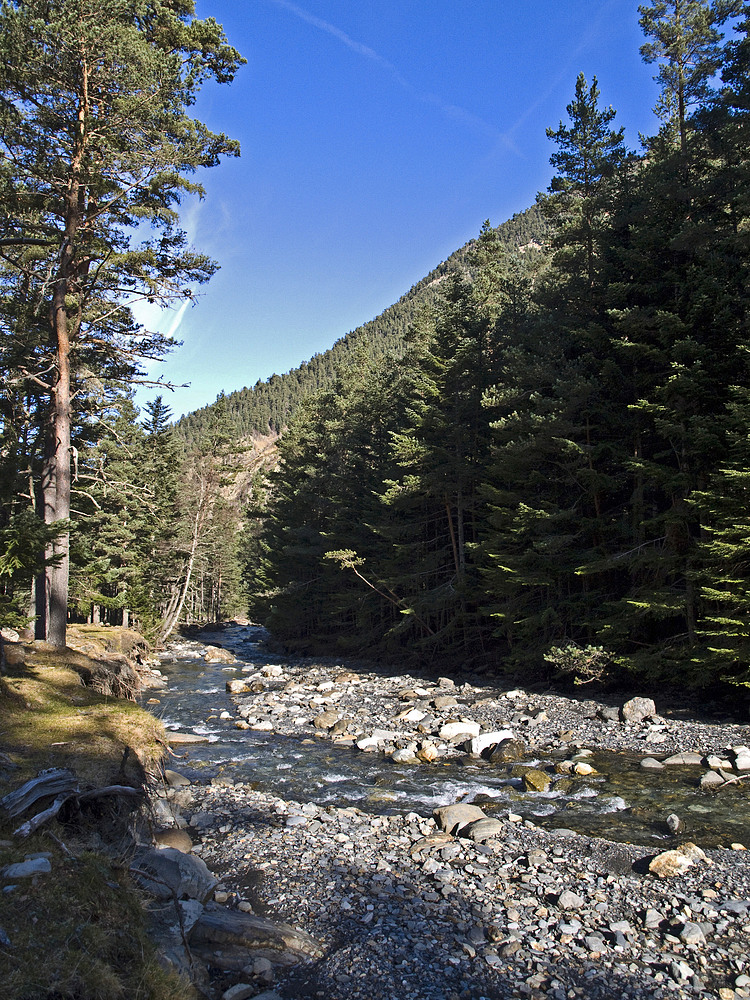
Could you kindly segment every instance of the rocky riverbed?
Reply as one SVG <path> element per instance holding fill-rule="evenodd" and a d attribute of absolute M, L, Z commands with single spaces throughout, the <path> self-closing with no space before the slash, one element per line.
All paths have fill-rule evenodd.
<path fill-rule="evenodd" d="M 686 847 L 678 816 L 672 817 L 674 836 L 662 845 L 678 852 L 654 864 L 655 848 L 578 835 L 570 830 L 545 831 L 509 809 L 486 817 L 478 805 L 391 815 L 285 799 L 224 774 L 202 783 L 190 769 L 189 747 L 185 760 L 173 763 L 193 777 L 171 776 L 157 803 L 157 819 L 193 840 L 193 849 L 221 881 L 214 895 L 224 910 L 261 914 L 300 928 L 322 944 L 323 955 L 290 969 L 268 959 L 213 946 L 214 989 L 234 1000 L 258 995 L 336 1000 L 470 1000 L 512 998 L 712 997 L 727 1000 L 750 997 L 750 856 L 740 838 L 719 848 Z M 315 661 L 245 662 L 245 632 L 236 627 L 215 636 L 203 655 L 224 658 L 235 702 L 231 725 L 350 746 L 352 754 L 389 754 L 418 769 L 437 768 L 446 760 L 480 754 L 500 765 L 542 774 L 530 780 L 573 781 L 587 770 L 587 751 L 607 748 L 637 752 L 656 767 L 693 767 L 696 783 L 713 774 L 718 788 L 748 789 L 748 726 L 659 713 L 645 698 L 622 707 L 568 699 L 553 693 L 495 690 L 480 677 L 454 682 Z M 529 751 L 544 764 L 530 768 Z"/>

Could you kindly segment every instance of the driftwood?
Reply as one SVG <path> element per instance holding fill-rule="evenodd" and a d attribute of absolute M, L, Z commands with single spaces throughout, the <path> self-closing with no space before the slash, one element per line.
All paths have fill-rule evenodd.
<path fill-rule="evenodd" d="M 718 787 L 719 790 L 727 785 L 733 785 L 750 778 L 750 772 L 737 776 L 728 774 L 723 770 L 719 769 L 719 773 L 724 780 L 724 784 Z"/>
<path fill-rule="evenodd" d="M 9 793 L 1 800 L 0 804 L 11 818 L 20 815 L 42 798 L 62 795 L 69 796 L 78 792 L 78 781 L 71 770 L 63 768 L 55 768 L 42 771 L 36 778 L 31 779 L 14 791 Z"/>
<path fill-rule="evenodd" d="M 0 804 L 11 818 L 19 816 L 42 799 L 55 796 L 54 800 L 47 808 L 36 814 L 12 832 L 15 836 L 26 837 L 58 814 L 64 804 L 71 800 L 75 800 L 79 803 L 102 797 L 112 796 L 137 797 L 143 794 L 143 789 L 120 785 L 112 785 L 80 793 L 77 777 L 70 770 L 63 768 L 43 770 L 36 778 L 32 779 L 0 800 Z"/>

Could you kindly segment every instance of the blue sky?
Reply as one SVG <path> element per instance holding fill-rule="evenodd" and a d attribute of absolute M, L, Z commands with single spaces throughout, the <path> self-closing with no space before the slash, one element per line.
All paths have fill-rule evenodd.
<path fill-rule="evenodd" d="M 191 385 L 165 395 L 176 416 L 212 402 L 220 391 L 229 392 L 288 371 L 382 311 L 447 256 L 477 234 L 485 218 L 496 225 L 529 206 L 550 181 L 548 126 L 556 127 L 573 95 L 577 73 L 598 77 L 602 104 L 614 107 L 630 148 L 639 148 L 638 133 L 654 133 L 655 68 L 641 62 L 637 0 L 239 0 L 197 0 L 198 17 L 214 17 L 248 61 L 230 86 L 205 88 L 194 113 L 211 128 L 241 140 L 242 156 L 201 174 L 206 199 L 184 205 L 183 224 L 196 248 L 216 258 L 221 268 L 193 306 L 147 320 L 184 341 L 158 370 L 169 381 Z M 139 402 L 156 394 L 154 389 L 137 393 Z"/>

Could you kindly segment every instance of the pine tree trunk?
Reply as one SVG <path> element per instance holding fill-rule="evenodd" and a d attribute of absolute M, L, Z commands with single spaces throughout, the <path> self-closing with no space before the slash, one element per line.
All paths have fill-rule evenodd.
<path fill-rule="evenodd" d="M 43 481 L 44 517 L 46 523 L 51 524 L 68 520 L 70 515 L 71 474 L 70 464 L 71 448 L 71 392 L 70 363 L 71 343 L 69 335 L 65 293 L 67 284 L 64 278 L 59 278 L 54 290 L 51 320 L 56 343 L 57 380 L 52 392 L 52 410 L 47 447 L 45 476 Z M 66 638 L 69 568 L 69 533 L 67 529 L 48 547 L 47 558 L 55 561 L 48 563 L 46 575 L 48 618 L 46 622 L 46 640 L 56 646 L 65 646 Z"/>

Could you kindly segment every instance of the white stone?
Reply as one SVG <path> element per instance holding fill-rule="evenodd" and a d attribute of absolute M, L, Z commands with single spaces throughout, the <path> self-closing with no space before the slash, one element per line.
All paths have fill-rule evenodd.
<path fill-rule="evenodd" d="M 426 717 L 426 713 L 418 709 L 410 709 L 398 714 L 397 719 L 407 722 L 419 722 Z"/>
<path fill-rule="evenodd" d="M 479 755 L 487 748 L 498 744 L 506 739 L 514 739 L 515 737 L 512 731 L 506 729 L 497 731 L 482 733 L 472 738 L 469 742 L 467 749 L 470 752 Z"/>
<path fill-rule="evenodd" d="M 464 736 L 469 739 L 479 736 L 481 728 L 478 722 L 453 722 L 444 724 L 439 731 L 439 735 L 441 739 L 452 740 L 459 736 Z"/>
<path fill-rule="evenodd" d="M 257 987 L 247 984 L 240 983 L 231 987 L 222 994 L 222 1000 L 246 1000 L 257 995 Z"/>

